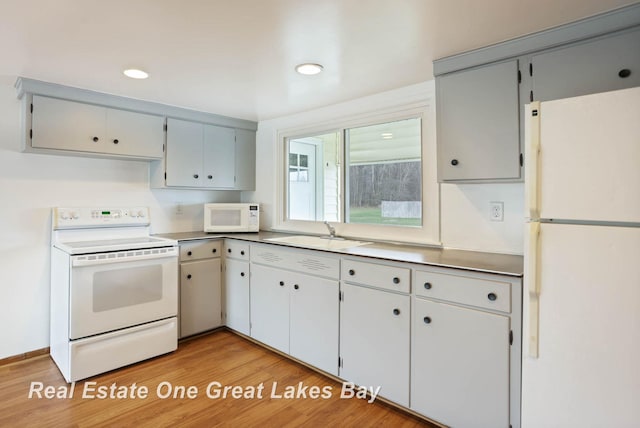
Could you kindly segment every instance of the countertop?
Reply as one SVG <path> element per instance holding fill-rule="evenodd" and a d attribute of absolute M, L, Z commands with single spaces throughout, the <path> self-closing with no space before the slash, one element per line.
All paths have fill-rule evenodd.
<path fill-rule="evenodd" d="M 404 244 L 372 242 L 366 245 L 336 250 L 330 250 L 270 241 L 268 239 L 290 236 L 299 234 L 272 232 L 263 231 L 256 233 L 233 233 L 219 234 L 200 232 L 191 232 L 156 234 L 155 236 L 176 240 L 180 242 L 203 239 L 225 238 L 241 240 L 257 243 L 261 243 L 329 252 L 344 255 L 360 256 L 392 261 L 406 262 L 425 265 L 499 274 L 519 277 L 523 275 L 523 256 L 502 254 L 419 246 Z"/>

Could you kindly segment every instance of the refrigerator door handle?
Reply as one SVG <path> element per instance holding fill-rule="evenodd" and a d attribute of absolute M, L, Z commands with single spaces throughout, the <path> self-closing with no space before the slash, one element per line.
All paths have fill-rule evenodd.
<path fill-rule="evenodd" d="M 525 132 L 529 135 L 526 135 L 526 141 L 528 141 L 525 174 L 525 181 L 526 185 L 528 217 L 531 219 L 539 219 L 539 186 L 538 177 L 539 165 L 540 143 L 540 118 L 541 110 L 539 101 L 530 103 L 527 107 L 527 112 L 529 118 L 527 122 L 528 126 Z"/>
<path fill-rule="evenodd" d="M 529 301 L 528 355 L 532 358 L 538 358 L 539 354 L 539 302 L 540 288 L 538 260 L 539 252 L 540 222 L 533 222 L 529 224 L 529 233 L 528 264 L 527 268 L 528 274 L 526 279 Z"/>

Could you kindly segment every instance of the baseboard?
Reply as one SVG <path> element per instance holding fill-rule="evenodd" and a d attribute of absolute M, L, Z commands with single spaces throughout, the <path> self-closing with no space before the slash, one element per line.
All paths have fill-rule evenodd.
<path fill-rule="evenodd" d="M 47 347 L 45 348 L 39 349 L 21 354 L 16 355 L 1 359 L 0 360 L 0 366 L 2 366 L 18 362 L 40 356 L 49 354 L 51 348 Z"/>

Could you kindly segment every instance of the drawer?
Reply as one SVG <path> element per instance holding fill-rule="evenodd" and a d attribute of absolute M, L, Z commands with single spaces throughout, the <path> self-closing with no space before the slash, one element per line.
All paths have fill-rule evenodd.
<path fill-rule="evenodd" d="M 422 271 L 415 271 L 414 282 L 416 295 L 441 300 L 505 312 L 511 312 L 511 287 L 510 283 L 484 279 Z"/>
<path fill-rule="evenodd" d="M 361 284 L 384 289 L 402 292 L 406 293 L 410 292 L 410 269 L 352 260 L 342 260 L 341 279 L 348 282 Z"/>
<path fill-rule="evenodd" d="M 241 241 L 225 240 L 225 248 L 224 253 L 227 258 L 231 258 L 245 260 L 249 260 L 250 251 L 249 250 L 249 244 Z"/>
<path fill-rule="evenodd" d="M 199 240 L 197 241 L 181 243 L 180 246 L 180 261 L 186 261 L 195 260 L 218 257 L 222 254 L 222 240 Z"/>

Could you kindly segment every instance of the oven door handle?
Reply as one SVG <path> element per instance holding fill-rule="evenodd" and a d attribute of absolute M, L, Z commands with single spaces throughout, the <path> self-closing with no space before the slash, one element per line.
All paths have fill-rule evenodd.
<path fill-rule="evenodd" d="M 72 267 L 99 265 L 110 264 L 135 261 L 140 260 L 148 260 L 168 258 L 177 258 L 178 254 L 178 247 L 164 247 L 162 248 L 157 248 L 134 250 L 121 251 L 104 253 L 81 255 L 72 256 Z"/>

